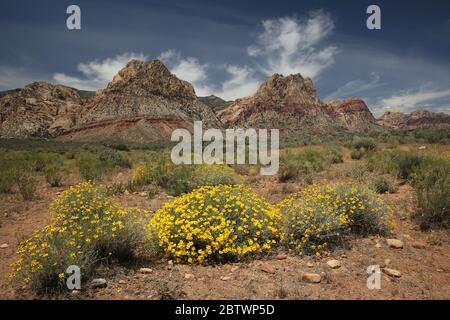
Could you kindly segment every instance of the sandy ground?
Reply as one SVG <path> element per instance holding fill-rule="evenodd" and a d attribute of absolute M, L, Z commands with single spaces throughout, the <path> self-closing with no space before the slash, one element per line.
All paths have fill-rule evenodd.
<path fill-rule="evenodd" d="M 195 266 L 187 265 L 173 265 L 164 259 L 150 265 L 130 267 L 116 266 L 112 268 L 103 267 L 98 270 L 98 276 L 107 279 L 109 285 L 102 289 L 84 289 L 77 293 L 64 293 L 52 298 L 61 299 L 450 299 L 450 233 L 445 230 L 422 232 L 412 217 L 413 210 L 412 189 L 407 185 L 401 185 L 397 193 L 383 196 L 391 204 L 397 226 L 390 237 L 404 241 L 403 249 L 391 249 L 384 238 L 378 237 L 350 240 L 344 248 L 340 248 L 321 258 L 303 257 L 288 254 L 286 259 L 280 260 L 277 251 L 258 260 L 218 265 Z M 36 200 L 23 202 L 18 193 L 0 195 L 0 244 L 8 244 L 7 248 L 0 248 L 0 299 L 49 298 L 34 296 L 30 291 L 14 288 L 6 278 L 9 266 L 17 257 L 16 251 L 19 243 L 36 229 L 48 223 L 50 218 L 48 207 L 53 197 L 65 188 L 49 188 L 42 179 L 39 183 L 39 196 Z M 301 188 L 301 183 L 293 183 L 287 187 L 278 183 L 275 178 L 249 178 L 252 188 L 274 203 L 284 198 L 286 194 Z M 151 200 L 138 194 L 116 196 L 119 202 L 127 206 L 136 206 L 154 211 L 169 199 L 164 193 Z M 398 270 L 402 275 L 398 278 L 382 273 L 380 290 L 368 290 L 366 283 L 367 277 L 366 270 L 369 265 L 378 265 Z M 304 272 L 321 274 L 321 283 L 309 283 L 301 278 Z M 339 269 L 332 269 L 325 263 L 331 259 L 338 259 L 342 265 Z M 152 268 L 153 272 L 146 274 L 139 272 L 140 267 Z M 414 248 L 416 241 L 426 243 L 425 248 Z M 128 172 L 118 174 L 117 179 L 122 179 Z M 329 179 L 326 174 L 318 179 Z"/>

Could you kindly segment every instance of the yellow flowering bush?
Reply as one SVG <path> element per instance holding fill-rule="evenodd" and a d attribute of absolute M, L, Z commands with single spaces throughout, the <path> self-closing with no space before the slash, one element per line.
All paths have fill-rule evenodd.
<path fill-rule="evenodd" d="M 361 234 L 384 234 L 388 232 L 388 208 L 378 195 L 359 185 L 344 184 L 319 186 L 313 185 L 306 188 L 302 191 L 287 198 L 277 206 L 283 221 L 284 231 L 281 241 L 290 249 L 301 253 L 321 255 L 322 251 L 331 243 L 341 240 L 342 236 L 350 232 Z"/>
<path fill-rule="evenodd" d="M 226 185 L 201 187 L 166 204 L 156 212 L 150 223 L 159 241 L 160 246 L 168 256 L 179 262 L 202 263 L 207 260 L 225 260 L 234 259 L 244 256 L 269 250 L 276 242 L 279 231 L 279 218 L 278 213 L 268 202 L 245 186 L 241 185 L 232 186 Z"/>
<path fill-rule="evenodd" d="M 71 265 L 80 266 L 83 277 L 89 275 L 97 264 L 103 260 L 112 258 L 123 259 L 130 258 L 145 240 L 146 234 L 146 212 L 138 209 L 124 209 L 120 207 L 108 196 L 105 188 L 98 187 L 88 181 L 70 188 L 54 199 L 51 208 L 54 215 L 50 224 L 42 229 L 33 233 L 31 237 L 20 244 L 18 250 L 19 258 L 12 266 L 10 277 L 24 284 L 29 284 L 34 290 L 38 291 L 63 284 L 67 267 Z"/>

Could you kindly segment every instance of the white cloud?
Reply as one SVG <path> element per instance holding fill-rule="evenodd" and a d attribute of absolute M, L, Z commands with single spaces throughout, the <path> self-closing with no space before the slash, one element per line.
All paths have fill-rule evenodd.
<path fill-rule="evenodd" d="M 229 75 L 229 78 L 223 82 L 216 85 L 210 85 L 208 75 L 209 65 L 200 63 L 198 59 L 191 57 L 184 58 L 177 52 L 171 49 L 160 54 L 158 58 L 165 63 L 172 73 L 181 79 L 188 81 L 193 85 L 198 96 L 205 96 L 213 94 L 227 100 L 232 100 L 246 96 L 255 92 L 261 82 L 255 77 L 255 71 L 247 66 L 229 65 L 215 67 L 221 69 Z"/>
<path fill-rule="evenodd" d="M 284 17 L 276 19 L 271 19 L 263 21 L 262 25 L 264 30 L 257 38 L 257 44 L 252 46 L 248 47 L 247 51 L 250 56 L 255 58 L 259 57 L 263 59 L 260 64 L 261 71 L 266 75 L 271 75 L 274 73 L 280 73 L 284 75 L 299 73 L 306 76 L 313 77 L 317 76 L 322 70 L 334 63 L 334 57 L 338 49 L 334 46 L 326 46 L 319 49 L 318 47 L 325 37 L 331 34 L 334 28 L 334 23 L 330 15 L 320 10 L 311 12 L 306 18 L 298 19 L 295 17 Z"/>
<path fill-rule="evenodd" d="M 162 61 L 170 70 L 174 74 L 179 78 L 186 81 L 190 82 L 194 87 L 197 95 L 206 95 L 210 94 L 211 88 L 205 84 L 207 77 L 207 70 L 209 66 L 206 64 L 201 64 L 197 58 L 190 57 L 184 58 L 177 52 L 171 49 L 166 51 L 165 51 L 159 55 L 158 59 Z"/>
<path fill-rule="evenodd" d="M 222 83 L 220 90 L 216 90 L 214 94 L 226 100 L 233 100 L 247 96 L 255 93 L 260 85 L 261 83 L 255 76 L 255 72 L 250 68 L 246 66 L 229 65 L 226 68 L 227 73 L 232 77 Z"/>
<path fill-rule="evenodd" d="M 131 59 L 146 60 L 148 57 L 140 53 L 136 53 L 128 52 L 111 58 L 107 58 L 101 61 L 96 60 L 91 62 L 78 64 L 77 69 L 81 72 L 82 77 L 71 76 L 61 73 L 54 73 L 53 78 L 57 83 L 85 90 L 95 90 L 103 88 L 109 83 L 117 72 L 125 66 Z"/>
<path fill-rule="evenodd" d="M 385 85 L 379 82 L 381 78 L 379 74 L 375 73 L 371 73 L 368 80 L 358 79 L 350 81 L 345 84 L 337 89 L 333 92 L 326 96 L 324 100 L 340 99 L 344 99 L 356 94 L 379 87 Z"/>
<path fill-rule="evenodd" d="M 427 89 L 420 89 L 415 91 L 409 90 L 398 95 L 394 95 L 388 98 L 381 99 L 375 106 L 376 111 L 380 112 L 387 109 L 393 109 L 397 111 L 408 113 L 421 108 L 427 108 L 436 111 L 443 111 L 449 113 L 450 111 L 445 105 L 440 105 L 439 100 L 450 96 L 450 89 L 445 90 Z"/>

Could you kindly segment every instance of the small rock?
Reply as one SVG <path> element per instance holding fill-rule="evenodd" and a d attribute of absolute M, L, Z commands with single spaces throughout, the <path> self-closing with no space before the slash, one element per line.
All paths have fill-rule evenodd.
<path fill-rule="evenodd" d="M 302 280 L 305 281 L 312 283 L 320 283 L 321 281 L 321 276 L 320 274 L 304 272 L 302 275 Z"/>
<path fill-rule="evenodd" d="M 426 148 L 427 147 L 423 145 L 419 147 L 419 150 L 425 150 Z"/>
<path fill-rule="evenodd" d="M 184 277 L 186 279 L 193 279 L 196 277 L 194 275 L 190 273 L 186 273 Z"/>
<path fill-rule="evenodd" d="M 147 274 L 151 273 L 154 271 L 150 268 L 140 268 L 139 271 L 140 273 Z"/>
<path fill-rule="evenodd" d="M 314 265 L 312 262 L 308 262 L 307 265 L 307 267 L 311 268 L 315 266 Z"/>
<path fill-rule="evenodd" d="M 391 260 L 389 259 L 385 259 L 384 261 L 384 265 L 387 266 L 391 263 Z"/>
<path fill-rule="evenodd" d="M 125 195 L 129 195 L 131 193 L 127 190 L 125 190 L 124 193 Z"/>
<path fill-rule="evenodd" d="M 105 288 L 107 285 L 107 281 L 105 279 L 101 278 L 96 278 L 98 279 L 93 279 L 91 282 L 91 287 L 94 288 Z"/>
<path fill-rule="evenodd" d="M 401 240 L 395 239 L 387 239 L 387 243 L 389 246 L 389 247 L 397 249 L 402 249 L 403 247 L 403 242 Z"/>
<path fill-rule="evenodd" d="M 73 290 L 72 289 L 71 294 L 75 296 L 80 294 L 80 291 L 78 290 Z"/>
<path fill-rule="evenodd" d="M 223 281 L 227 281 L 231 279 L 231 277 L 229 276 L 222 276 L 220 279 Z"/>
<path fill-rule="evenodd" d="M 287 259 L 287 254 L 283 252 L 280 252 L 276 257 L 277 260 L 283 260 Z"/>
<path fill-rule="evenodd" d="M 10 247 L 9 246 L 9 245 L 5 243 L 1 245 L 0 244 L 0 248 L 3 249 Z"/>
<path fill-rule="evenodd" d="M 147 193 L 145 192 L 141 192 L 140 191 L 139 196 L 143 197 L 147 197 Z"/>
<path fill-rule="evenodd" d="M 335 260 L 330 260 L 326 263 L 330 268 L 335 269 L 340 268 L 341 266 L 341 265 L 340 261 L 333 259 Z"/>
<path fill-rule="evenodd" d="M 239 266 L 234 266 L 231 268 L 231 272 L 234 272 L 238 270 L 239 268 Z"/>
<path fill-rule="evenodd" d="M 174 197 L 175 196 L 167 195 L 166 198 L 169 199 L 173 199 Z"/>
<path fill-rule="evenodd" d="M 378 249 L 379 249 L 383 246 L 379 243 L 378 243 L 374 246 Z"/>
<path fill-rule="evenodd" d="M 423 242 L 419 241 L 416 241 L 411 244 L 413 248 L 420 249 L 425 249 L 427 246 L 427 244 Z"/>
<path fill-rule="evenodd" d="M 402 273 L 399 271 L 394 269 L 386 268 L 382 268 L 383 272 L 389 276 L 393 277 L 397 277 L 398 278 L 402 276 Z"/>
<path fill-rule="evenodd" d="M 124 280 L 119 280 L 119 282 L 117 283 L 122 284 L 126 284 L 126 281 Z"/>
<path fill-rule="evenodd" d="M 267 263 L 263 263 L 261 266 L 261 270 L 265 272 L 270 274 L 274 274 L 275 272 L 274 268 L 269 264 Z"/>

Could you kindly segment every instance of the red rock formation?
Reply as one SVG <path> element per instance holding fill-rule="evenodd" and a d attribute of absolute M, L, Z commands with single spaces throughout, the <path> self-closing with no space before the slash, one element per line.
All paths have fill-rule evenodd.
<path fill-rule="evenodd" d="M 158 60 L 146 62 L 132 60 L 115 76 L 105 89 L 100 91 L 87 102 L 76 127 L 65 132 L 59 139 L 66 140 L 100 141 L 107 140 L 119 140 L 133 142 L 146 142 L 170 139 L 170 134 L 173 129 L 180 128 L 192 128 L 193 121 L 201 119 L 206 127 L 221 128 L 221 124 L 211 109 L 200 101 L 195 94 L 194 88 L 187 82 L 179 79 L 168 71 L 166 67 Z"/>
<path fill-rule="evenodd" d="M 233 127 L 277 128 L 286 134 L 293 132 L 324 133 L 339 130 L 348 130 L 357 131 L 376 126 L 375 119 L 363 101 L 359 99 L 351 99 L 343 101 L 334 101 L 328 104 L 322 103 L 310 78 L 303 78 L 300 74 L 285 76 L 275 74 L 268 79 L 259 89 L 254 96 L 236 100 L 232 105 L 219 112 L 218 116 L 226 126 Z"/>
<path fill-rule="evenodd" d="M 344 128 L 351 131 L 360 131 L 372 128 L 376 126 L 376 121 L 374 117 L 363 100 L 356 98 L 349 98 L 342 101 L 337 100 L 328 102 L 327 106 L 332 117 L 339 121 Z"/>
<path fill-rule="evenodd" d="M 402 128 L 414 128 L 422 126 L 450 125 L 450 115 L 443 113 L 439 113 L 433 112 L 426 110 L 418 110 L 409 114 L 405 114 L 400 112 L 392 111 L 388 111 L 384 113 L 381 117 L 377 119 L 377 123 L 385 127 L 397 129 Z"/>

